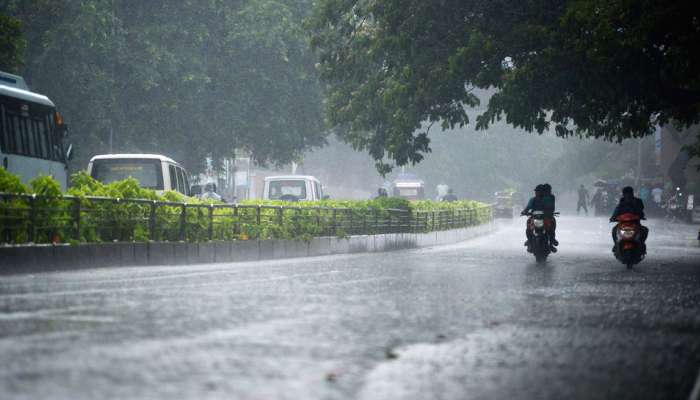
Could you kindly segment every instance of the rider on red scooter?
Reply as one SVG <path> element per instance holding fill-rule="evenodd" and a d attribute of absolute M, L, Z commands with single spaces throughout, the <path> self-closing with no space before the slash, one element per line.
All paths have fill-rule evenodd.
<path fill-rule="evenodd" d="M 621 198 L 610 219 L 611 222 L 615 222 L 619 216 L 626 213 L 630 213 L 639 216 L 640 220 L 644 218 L 644 205 L 641 199 L 634 197 L 634 191 L 632 187 L 627 186 L 622 189 L 623 198 Z M 640 229 L 640 240 L 642 247 L 642 253 L 646 255 L 646 246 L 645 242 L 648 235 L 648 228 L 642 225 L 640 221 L 636 221 Z M 614 243 L 617 243 L 617 230 L 613 226 L 612 235 Z M 613 253 L 615 249 L 613 246 Z"/>

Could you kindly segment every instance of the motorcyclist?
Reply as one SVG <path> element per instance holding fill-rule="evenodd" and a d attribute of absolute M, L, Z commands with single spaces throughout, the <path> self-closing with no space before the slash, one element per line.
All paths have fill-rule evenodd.
<path fill-rule="evenodd" d="M 388 193 L 386 189 L 382 187 L 380 187 L 379 189 L 378 187 L 377 195 L 375 198 L 375 199 L 384 198 L 388 197 Z"/>
<path fill-rule="evenodd" d="M 632 187 L 627 186 L 622 189 L 622 195 L 623 195 L 615 209 L 610 219 L 611 222 L 616 222 L 619 216 L 626 213 L 630 213 L 639 216 L 640 220 L 645 218 L 644 209 L 644 205 L 642 200 L 634 196 L 634 191 Z M 640 230 L 640 240 L 642 247 L 642 252 L 646 254 L 646 246 L 645 242 L 648 235 L 648 228 L 642 225 L 640 221 L 636 221 L 637 224 Z M 612 236 L 614 243 L 617 243 L 617 230 L 615 225 L 612 230 Z M 613 253 L 615 249 L 613 246 Z"/>
<path fill-rule="evenodd" d="M 549 195 L 548 190 L 545 183 L 545 185 L 537 185 L 535 189 L 535 196 L 531 198 L 525 208 L 521 213 L 521 215 L 526 215 L 533 211 L 540 211 L 544 212 L 545 217 L 554 220 L 553 216 L 554 210 L 554 197 L 551 193 L 551 185 L 549 188 Z M 552 229 L 547 233 L 550 235 L 551 249 L 552 253 L 557 251 L 555 246 L 559 243 L 555 240 L 553 229 Z M 527 240 L 525 244 L 530 250 L 531 238 L 531 232 L 526 225 L 526 232 Z M 552 223 L 552 228 L 555 226 Z"/>
<path fill-rule="evenodd" d="M 545 209 L 546 217 L 550 218 L 552 222 L 550 232 L 550 240 L 553 246 L 557 246 L 560 244 L 556 239 L 556 220 L 554 217 L 556 199 L 552 192 L 552 188 L 550 184 L 546 183 L 542 185 L 544 192 Z M 553 251 L 556 252 L 556 249 Z"/>

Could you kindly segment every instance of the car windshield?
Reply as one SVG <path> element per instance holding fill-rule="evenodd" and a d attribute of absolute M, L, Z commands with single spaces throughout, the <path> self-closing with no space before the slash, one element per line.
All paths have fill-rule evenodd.
<path fill-rule="evenodd" d="M 145 188 L 157 190 L 163 190 L 163 183 L 161 165 L 160 160 L 154 159 L 99 159 L 94 161 L 91 174 L 93 178 L 106 184 L 132 177 L 139 181 L 140 186 Z"/>
<path fill-rule="evenodd" d="M 285 196 L 293 196 L 299 199 L 306 199 L 306 185 L 304 180 L 276 180 L 274 181 L 270 181 L 269 186 L 269 199 L 274 200 L 278 200 Z"/>

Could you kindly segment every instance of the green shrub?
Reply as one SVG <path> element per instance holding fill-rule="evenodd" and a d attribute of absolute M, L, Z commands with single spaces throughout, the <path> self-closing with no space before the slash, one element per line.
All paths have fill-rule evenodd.
<path fill-rule="evenodd" d="M 26 185 L 23 184 L 18 176 L 12 174 L 4 168 L 0 166 L 0 192 L 5 193 L 12 193 L 19 194 L 26 193 L 29 191 Z"/>
<path fill-rule="evenodd" d="M 67 193 L 76 198 L 62 198 L 59 184 L 50 177 L 40 176 L 30 183 L 31 191 L 42 196 L 35 199 L 18 199 L 2 203 L 6 215 L 11 215 L 14 243 L 27 242 L 29 235 L 31 205 L 34 201 L 35 222 L 34 237 L 36 242 L 65 241 L 96 242 L 113 241 L 143 241 L 154 240 L 200 242 L 212 238 L 218 240 L 251 239 L 278 239 L 309 240 L 313 237 L 325 235 L 345 236 L 355 234 L 371 234 L 392 232 L 440 230 L 478 224 L 491 220 L 491 209 L 482 203 L 471 201 L 446 202 L 424 201 L 409 201 L 399 198 L 380 198 L 372 200 L 328 200 L 309 202 L 294 202 L 249 200 L 234 208 L 220 202 L 190 198 L 176 192 L 169 192 L 159 195 L 154 191 L 140 187 L 138 181 L 132 178 L 107 184 L 103 184 L 82 171 L 71 176 L 72 186 Z M 29 189 L 20 182 L 18 178 L 0 169 L 0 188 L 17 193 L 30 193 Z M 448 217 L 460 217 L 459 221 L 445 222 Z M 79 227 L 75 222 L 78 212 L 80 217 Z M 151 231 L 152 222 L 155 229 Z"/>

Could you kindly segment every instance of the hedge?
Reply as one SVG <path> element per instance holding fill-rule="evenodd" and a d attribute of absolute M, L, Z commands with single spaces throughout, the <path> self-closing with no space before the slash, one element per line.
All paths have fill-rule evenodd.
<path fill-rule="evenodd" d="M 0 168 L 0 223 L 0 243 L 100 242 L 115 241 L 186 241 L 268 239 L 280 239 L 308 240 L 315 236 L 329 235 L 338 236 L 395 232 L 423 232 L 448 229 L 480 224 L 492 218 L 491 209 L 488 205 L 474 201 L 441 202 L 429 201 L 409 201 L 398 198 L 380 198 L 372 200 L 327 200 L 311 202 L 295 202 L 248 200 L 236 205 L 187 197 L 177 192 L 167 192 L 161 195 L 152 190 L 141 188 L 134 178 L 106 184 L 95 180 L 83 171 L 71 176 L 72 186 L 66 193 L 61 193 L 59 184 L 50 177 L 41 176 L 32 180 L 28 186 L 22 184 L 17 177 Z"/>

